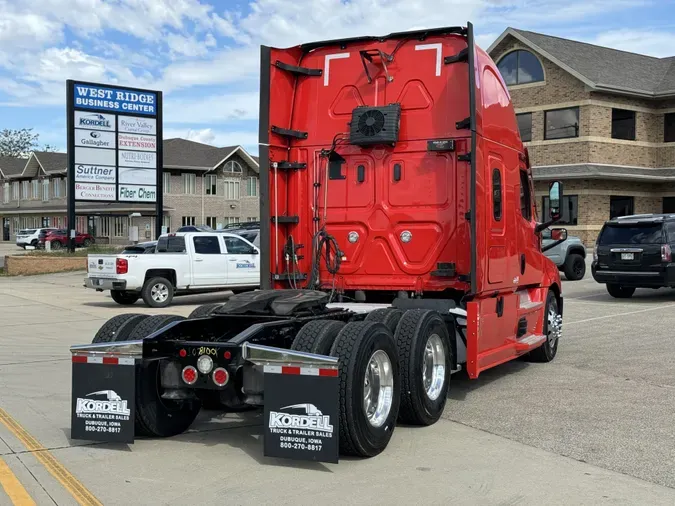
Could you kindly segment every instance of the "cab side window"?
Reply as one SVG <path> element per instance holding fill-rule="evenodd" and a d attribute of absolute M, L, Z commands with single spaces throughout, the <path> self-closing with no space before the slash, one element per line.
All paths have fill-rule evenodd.
<path fill-rule="evenodd" d="M 220 254 L 221 252 L 218 237 L 208 236 L 198 236 L 193 238 L 193 242 L 196 254 Z"/>
<path fill-rule="evenodd" d="M 233 237 L 226 237 L 224 239 L 228 254 L 252 254 L 253 250 L 253 247 L 249 245 L 241 239 Z"/>
<path fill-rule="evenodd" d="M 520 170 L 520 198 L 521 214 L 523 218 L 529 221 L 532 216 L 532 198 L 531 196 L 528 175 L 526 171 Z"/>
<path fill-rule="evenodd" d="M 501 171 L 494 167 L 492 175 L 493 206 L 493 217 L 495 221 L 500 221 L 502 216 L 502 196 Z"/>

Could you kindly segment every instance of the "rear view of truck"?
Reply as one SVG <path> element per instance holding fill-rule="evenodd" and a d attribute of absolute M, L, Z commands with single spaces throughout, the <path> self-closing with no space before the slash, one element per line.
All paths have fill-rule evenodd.
<path fill-rule="evenodd" d="M 113 390 L 134 407 L 123 422 L 149 436 L 166 437 L 186 431 L 203 405 L 214 404 L 226 409 L 263 405 L 265 455 L 337 462 L 337 452 L 371 458 L 386 449 L 398 423 L 432 425 L 443 415 L 452 373 L 465 368 L 472 379 L 487 369 L 524 355 L 537 362 L 550 362 L 556 356 L 562 321 L 562 297 L 557 266 L 542 254 L 539 233 L 545 224 L 537 224 L 531 173 L 506 86 L 488 55 L 474 45 L 472 26 L 454 27 L 313 43 L 287 49 L 261 48 L 260 166 L 261 184 L 261 290 L 234 296 L 228 302 L 200 307 L 189 316 L 119 314 L 100 329 L 91 345 L 72 346 L 74 364 L 127 364 L 126 378 L 135 373 L 139 382 L 112 384 L 113 371 L 73 373 L 73 390 L 80 389 L 84 400 L 90 392 Z M 555 182 L 549 193 L 552 218 L 562 199 L 562 186 Z M 73 414 L 73 426 L 86 427 L 87 419 Z"/>

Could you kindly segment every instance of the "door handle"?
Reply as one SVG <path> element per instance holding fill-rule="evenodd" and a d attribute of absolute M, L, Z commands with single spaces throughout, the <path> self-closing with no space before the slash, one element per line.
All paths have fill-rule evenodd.
<path fill-rule="evenodd" d="M 203 260 L 203 258 L 195 258 L 195 261 L 198 262 L 202 262 Z"/>

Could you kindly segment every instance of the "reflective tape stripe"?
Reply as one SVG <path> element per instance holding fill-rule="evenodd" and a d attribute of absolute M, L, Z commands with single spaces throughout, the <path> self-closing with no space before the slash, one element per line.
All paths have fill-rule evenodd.
<path fill-rule="evenodd" d="M 110 357 L 79 355 L 72 355 L 72 362 L 75 363 L 103 364 L 108 365 L 135 365 L 135 359 L 128 357 Z"/>
<path fill-rule="evenodd" d="M 305 375 L 321 377 L 338 377 L 338 369 L 328 368 L 303 367 L 291 366 L 264 365 L 264 373 L 295 375 Z"/>

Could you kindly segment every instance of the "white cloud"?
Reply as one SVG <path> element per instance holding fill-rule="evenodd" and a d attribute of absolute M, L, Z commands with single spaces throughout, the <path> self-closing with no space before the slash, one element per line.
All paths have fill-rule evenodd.
<path fill-rule="evenodd" d="M 620 50 L 632 52 L 661 58 L 675 56 L 675 33 L 664 32 L 660 31 L 646 31 L 616 30 L 598 34 L 596 37 L 586 40 L 587 42 Z"/>
<path fill-rule="evenodd" d="M 226 131 L 214 130 L 211 128 L 200 129 L 180 128 L 170 128 L 164 130 L 164 138 L 166 139 L 178 137 L 219 147 L 242 145 L 248 151 L 257 153 L 258 149 L 258 133 L 253 131 Z"/>
<path fill-rule="evenodd" d="M 245 120 L 254 120 L 258 119 L 259 101 L 259 94 L 255 92 L 242 92 L 238 93 L 226 93 L 188 99 L 173 99 L 165 101 L 164 108 L 164 123 L 189 124 L 220 124 Z"/>

